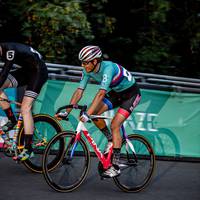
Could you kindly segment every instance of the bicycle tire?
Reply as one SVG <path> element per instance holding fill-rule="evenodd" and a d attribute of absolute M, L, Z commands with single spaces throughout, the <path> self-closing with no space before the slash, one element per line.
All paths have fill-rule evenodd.
<path fill-rule="evenodd" d="M 48 141 L 55 135 L 61 132 L 62 132 L 62 128 L 58 121 L 54 118 L 47 114 L 36 114 L 38 115 L 33 115 L 34 124 L 34 128 L 33 143 L 32 145 L 34 153 L 34 157 L 23 161 L 23 163 L 30 171 L 38 173 L 42 173 L 42 157 L 46 146 Z M 18 145 L 20 146 L 24 144 L 24 126 L 22 126 L 19 133 L 17 141 L 18 141 Z M 49 166 L 49 169 L 51 169 L 56 165 L 60 158 L 55 158 Z M 44 143 L 42 146 L 37 146 L 38 141 L 42 141 L 43 139 Z"/>
<path fill-rule="evenodd" d="M 90 164 L 90 153 L 86 143 L 82 138 L 76 143 L 78 145 L 74 146 L 75 134 L 69 131 L 65 131 L 53 137 L 49 142 L 45 150 L 43 161 L 43 174 L 46 181 L 49 186 L 53 189 L 58 192 L 70 192 L 78 188 L 85 179 L 88 173 Z M 51 160 L 53 156 L 61 157 L 60 161 L 56 167 L 51 171 L 48 169 L 48 165 Z M 57 151 L 59 143 L 64 140 L 65 144 L 64 149 Z M 70 156 L 72 151 L 74 156 Z M 58 156 L 57 154 L 63 154 Z M 74 152 L 73 150 L 74 147 Z"/>
<path fill-rule="evenodd" d="M 129 192 L 138 192 L 144 189 L 149 183 L 153 175 L 153 173 L 155 169 L 155 155 L 153 150 L 150 144 L 147 140 L 147 139 L 140 135 L 137 135 L 133 134 L 128 136 L 129 141 L 133 144 L 136 153 L 134 154 L 130 148 L 129 148 L 127 152 L 126 147 L 127 143 L 126 140 L 123 140 L 122 145 L 120 157 L 120 166 L 121 172 L 120 176 L 116 177 L 113 178 L 115 183 L 122 191 Z"/>

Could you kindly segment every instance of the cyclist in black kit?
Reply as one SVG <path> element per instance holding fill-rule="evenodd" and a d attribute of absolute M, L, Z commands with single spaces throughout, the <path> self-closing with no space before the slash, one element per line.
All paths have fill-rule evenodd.
<path fill-rule="evenodd" d="M 16 88 L 20 86 L 26 86 L 26 88 L 21 107 L 21 112 L 23 117 L 25 134 L 24 149 L 18 157 L 19 160 L 25 160 L 33 156 L 34 156 L 32 149 L 33 127 L 34 127 L 33 122 L 32 111 L 31 111 L 34 100 L 36 99 L 42 87 L 48 78 L 48 72 L 45 63 L 42 59 L 42 57 L 39 52 L 38 52 L 31 47 L 23 44 L 17 43 L 0 43 L 0 57 L 4 64 L 2 71 L 0 73 L 0 97 L 7 98 L 6 94 L 3 91 L 4 89 L 13 87 Z M 16 123 L 16 119 L 10 106 L 8 102 L 2 101 L 0 105 L 5 112 L 10 122 L 7 125 L 8 129 L 12 129 Z M 19 68 L 14 71 L 9 72 L 12 68 L 13 64 L 19 65 Z"/>

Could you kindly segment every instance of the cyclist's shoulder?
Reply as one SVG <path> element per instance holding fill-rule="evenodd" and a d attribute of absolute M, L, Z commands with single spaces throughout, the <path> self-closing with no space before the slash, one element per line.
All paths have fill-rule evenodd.
<path fill-rule="evenodd" d="M 112 67 L 116 64 L 113 62 L 108 60 L 104 60 L 101 62 L 101 66 L 106 67 L 104 68 L 111 67 Z"/>
<path fill-rule="evenodd" d="M 102 61 L 101 64 L 101 71 L 104 72 L 113 72 L 115 69 L 116 65 L 117 64 L 111 61 Z"/>

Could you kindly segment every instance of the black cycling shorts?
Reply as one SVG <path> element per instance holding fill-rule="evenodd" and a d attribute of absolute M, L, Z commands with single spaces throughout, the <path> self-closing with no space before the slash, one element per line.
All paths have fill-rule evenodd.
<path fill-rule="evenodd" d="M 114 108 L 119 107 L 125 110 L 130 114 L 138 104 L 141 98 L 141 95 L 140 90 L 136 83 L 134 85 L 127 89 L 121 92 L 116 92 L 112 90 L 106 94 L 105 99 L 103 100 L 106 105 L 107 103 L 107 107 L 108 105 L 109 110 Z"/>
<path fill-rule="evenodd" d="M 26 90 L 24 96 L 28 96 L 33 98 L 37 98 L 38 94 L 39 94 L 42 87 L 47 80 L 48 78 L 48 72 L 46 64 L 41 60 L 38 60 L 37 66 L 30 69 L 30 66 L 27 71 L 27 69 L 23 68 L 18 69 L 15 71 L 9 73 L 8 78 L 11 82 L 12 84 L 12 87 L 15 87 L 26 86 Z"/>

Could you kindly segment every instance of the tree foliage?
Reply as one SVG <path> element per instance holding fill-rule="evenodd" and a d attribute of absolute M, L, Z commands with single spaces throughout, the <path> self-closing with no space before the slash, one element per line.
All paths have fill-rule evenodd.
<path fill-rule="evenodd" d="M 26 43 L 30 44 L 37 47 L 40 51 L 42 53 L 46 55 L 46 59 L 51 62 L 64 62 L 70 61 L 69 57 L 71 58 L 75 54 L 73 46 L 77 45 L 77 41 L 81 39 L 91 40 L 94 37 L 91 31 L 90 25 L 87 20 L 87 16 L 82 11 L 80 8 L 80 2 L 78 1 L 39 1 L 27 1 L 21 0 L 20 2 L 11 0 L 9 5 L 16 18 L 20 16 L 19 20 L 21 23 L 21 34 L 24 36 Z"/>
<path fill-rule="evenodd" d="M 112 7 L 111 13 L 113 17 L 116 17 L 116 27 L 112 35 L 108 36 L 106 47 L 109 51 L 109 55 L 111 59 L 118 59 L 117 61 L 129 67 L 133 71 L 139 71 L 173 75 L 195 77 L 200 77 L 200 71 L 199 66 L 200 62 L 199 51 L 200 44 L 199 39 L 200 13 L 199 15 L 200 7 L 200 0 L 184 0 L 180 1 L 176 0 L 127 0 L 125 4 L 122 7 L 120 1 L 109 0 L 109 7 Z"/>
<path fill-rule="evenodd" d="M 200 77 L 200 71 L 199 66 L 200 62 L 200 1 L 198 0 L 130 0 L 123 1 L 109 0 L 52 0 L 48 1 L 44 0 L 8 0 L 4 2 L 0 0 L 1 4 L 0 9 L 1 14 L 0 19 L 0 30 L 5 39 L 16 40 L 27 43 L 32 45 L 45 55 L 47 61 L 57 63 L 78 64 L 77 55 L 81 47 L 88 44 L 96 44 L 101 46 L 106 57 L 122 64 L 132 71 L 136 71 L 156 73 L 173 75 L 195 77 Z M 11 29 L 15 29 L 16 34 L 12 33 Z"/>

